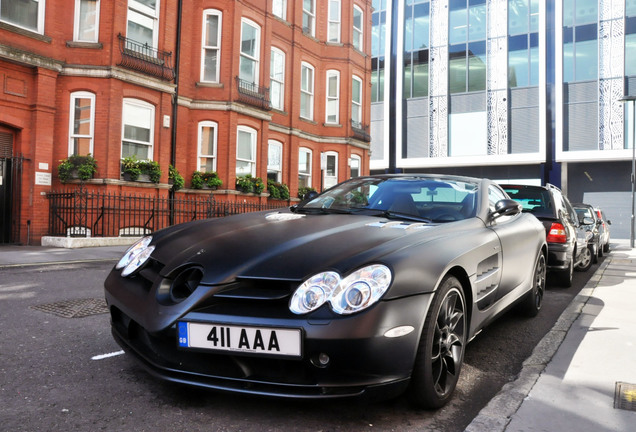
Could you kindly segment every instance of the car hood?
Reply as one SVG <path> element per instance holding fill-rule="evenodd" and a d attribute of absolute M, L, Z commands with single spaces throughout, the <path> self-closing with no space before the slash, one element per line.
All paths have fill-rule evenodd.
<path fill-rule="evenodd" d="M 376 217 L 345 214 L 326 214 L 314 215 L 298 214 L 287 211 L 268 211 L 241 215 L 219 219 L 210 219 L 172 227 L 154 234 L 156 249 L 152 256 L 165 265 L 161 275 L 167 276 L 174 270 L 185 265 L 200 265 L 204 270 L 203 284 L 217 284 L 228 283 L 240 278 L 280 279 L 299 281 L 319 271 L 330 270 L 346 273 L 402 248 L 431 240 L 449 229 L 449 225 L 457 226 L 463 222 L 440 225 L 410 222 L 394 221 Z"/>

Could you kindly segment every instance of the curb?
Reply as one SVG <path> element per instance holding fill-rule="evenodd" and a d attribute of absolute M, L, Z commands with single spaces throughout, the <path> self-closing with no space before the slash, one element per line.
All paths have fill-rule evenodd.
<path fill-rule="evenodd" d="M 504 385 L 497 395 L 486 405 L 466 428 L 464 432 L 481 432 L 485 430 L 492 432 L 504 432 L 512 417 L 518 410 L 561 345 L 573 323 L 578 319 L 593 293 L 606 269 L 612 261 L 611 251 L 610 254 L 596 271 L 579 293 L 562 313 L 551 330 L 544 336 L 534 349 L 529 358 L 524 361 L 521 371 L 515 380 Z"/>

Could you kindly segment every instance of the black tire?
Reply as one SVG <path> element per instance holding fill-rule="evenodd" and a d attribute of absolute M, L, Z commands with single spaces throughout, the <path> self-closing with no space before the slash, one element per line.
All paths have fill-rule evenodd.
<path fill-rule="evenodd" d="M 427 314 L 420 340 L 407 397 L 417 408 L 434 409 L 440 408 L 448 402 L 454 392 L 461 370 L 467 338 L 467 320 L 465 296 L 460 282 L 454 276 L 447 276 L 442 280 Z"/>
<path fill-rule="evenodd" d="M 544 255 L 541 251 L 536 259 L 533 276 L 532 289 L 525 296 L 520 305 L 520 311 L 525 315 L 531 317 L 536 317 L 541 308 L 545 292 L 546 282 L 546 260 Z"/>
<path fill-rule="evenodd" d="M 603 248 L 603 252 L 605 253 L 609 253 L 610 247 L 610 245 L 609 240 L 608 242 L 604 244 Z"/>
<path fill-rule="evenodd" d="M 592 246 L 587 245 L 589 246 L 583 251 L 583 257 L 581 261 L 577 267 L 576 268 L 577 271 L 579 271 L 583 272 L 588 270 L 592 266 L 594 253 L 593 250 Z"/>
<path fill-rule="evenodd" d="M 572 286 L 573 276 L 573 258 L 570 260 L 568 269 L 556 272 L 555 271 L 555 276 L 556 282 L 559 286 L 563 287 L 568 288 Z"/>
<path fill-rule="evenodd" d="M 597 257 L 599 258 L 603 257 L 604 253 L 604 245 L 601 245 L 599 242 L 598 249 Z"/>
<path fill-rule="evenodd" d="M 596 250 L 592 249 L 591 248 L 592 256 L 592 263 L 594 264 L 598 263 L 598 259 L 600 251 L 600 245 L 597 245 Z"/>

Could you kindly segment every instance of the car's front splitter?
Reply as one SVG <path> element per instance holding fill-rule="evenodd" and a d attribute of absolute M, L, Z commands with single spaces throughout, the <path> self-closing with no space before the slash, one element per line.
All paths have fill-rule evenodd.
<path fill-rule="evenodd" d="M 372 394 L 381 389 L 382 397 L 390 397 L 403 392 L 408 384 L 418 345 L 422 324 L 432 295 L 428 294 L 379 303 L 364 313 L 329 321 L 320 321 L 309 325 L 306 320 L 263 320 L 260 325 L 264 327 L 300 327 L 303 335 L 303 353 L 299 358 L 252 355 L 201 350 L 180 349 L 177 345 L 177 332 L 175 326 L 157 334 L 149 334 L 138 324 L 115 307 L 111 307 L 113 334 L 118 343 L 141 362 L 151 374 L 164 380 L 219 390 L 283 397 L 310 398 L 336 398 Z M 210 315 L 206 317 L 194 312 L 181 319 L 201 322 L 219 322 L 235 325 L 245 324 L 241 317 Z M 384 336 L 389 330 L 404 326 L 413 328 L 412 332 L 399 337 Z M 320 356 L 329 360 L 323 366 L 315 360 Z"/>

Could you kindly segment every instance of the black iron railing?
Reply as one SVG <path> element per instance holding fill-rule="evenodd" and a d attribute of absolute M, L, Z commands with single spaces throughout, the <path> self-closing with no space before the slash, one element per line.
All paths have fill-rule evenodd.
<path fill-rule="evenodd" d="M 143 235 L 171 225 L 187 222 L 200 219 L 223 217 L 236 214 L 286 207 L 290 204 L 286 201 L 276 201 L 266 204 L 227 202 L 217 201 L 212 194 L 203 196 L 199 195 L 173 199 L 124 194 L 114 194 L 88 192 L 82 189 L 67 192 L 55 192 L 47 194 L 49 202 L 49 222 L 48 235 L 55 236 L 86 237 L 114 237 Z"/>
<path fill-rule="evenodd" d="M 237 76 L 235 78 L 239 96 L 238 101 L 252 105 L 262 109 L 269 110 L 271 109 L 269 88 L 258 85 L 252 82 L 241 79 Z"/>
<path fill-rule="evenodd" d="M 122 58 L 121 62 L 117 65 L 166 80 L 173 80 L 175 77 L 175 71 L 172 65 L 172 53 L 159 50 L 146 44 L 140 43 L 119 34 L 119 46 Z"/>

